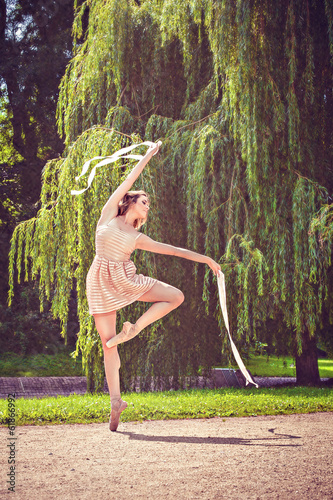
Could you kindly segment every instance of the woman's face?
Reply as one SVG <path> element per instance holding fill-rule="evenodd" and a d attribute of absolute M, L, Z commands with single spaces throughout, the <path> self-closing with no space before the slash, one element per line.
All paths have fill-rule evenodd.
<path fill-rule="evenodd" d="M 148 214 L 149 208 L 149 201 L 147 196 L 145 195 L 140 195 L 135 204 L 134 205 L 138 215 L 138 218 L 146 219 Z"/>

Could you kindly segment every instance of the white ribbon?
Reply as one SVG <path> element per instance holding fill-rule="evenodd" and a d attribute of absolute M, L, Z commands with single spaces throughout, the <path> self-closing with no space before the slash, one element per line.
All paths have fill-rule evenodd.
<path fill-rule="evenodd" d="M 254 385 L 258 388 L 259 386 L 253 380 L 251 376 L 247 370 L 244 364 L 234 343 L 230 334 L 227 309 L 226 300 L 225 281 L 224 274 L 220 270 L 217 275 L 218 288 L 219 294 L 220 303 L 225 325 L 227 329 L 231 345 L 232 351 L 234 355 L 236 361 L 240 369 L 246 380 L 246 386 L 250 383 Z"/>
<path fill-rule="evenodd" d="M 76 181 L 86 174 L 88 170 L 91 163 L 96 160 L 102 160 L 94 166 L 88 178 L 88 185 L 86 188 L 79 191 L 75 190 L 71 190 L 71 195 L 79 195 L 86 191 L 90 187 L 95 175 L 97 168 L 114 162 L 121 158 L 141 160 L 145 156 L 141 155 L 131 155 L 125 154 L 142 145 L 153 146 L 156 144 L 150 141 L 146 141 L 141 143 L 130 146 L 119 150 L 109 156 L 97 156 L 89 160 L 84 164 L 80 175 L 76 177 Z"/>

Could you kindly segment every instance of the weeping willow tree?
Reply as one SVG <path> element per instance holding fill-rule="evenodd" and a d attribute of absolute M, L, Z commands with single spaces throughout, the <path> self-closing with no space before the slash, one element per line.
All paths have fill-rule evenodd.
<path fill-rule="evenodd" d="M 231 332 L 243 352 L 256 342 L 265 341 L 280 353 L 294 353 L 298 383 L 316 383 L 319 379 L 316 349 L 319 332 L 332 326 L 332 283 L 328 278 L 331 267 L 332 209 L 329 195 L 333 185 L 332 164 L 332 115 L 333 7 L 329 0 L 284 0 L 279 2 L 240 0 L 227 1 L 199 0 L 88 0 L 77 6 L 73 30 L 75 54 L 62 80 L 58 108 L 58 127 L 67 147 L 63 158 L 48 162 L 44 169 L 40 209 L 36 217 L 19 225 L 13 235 L 10 257 L 11 301 L 14 279 L 39 279 L 41 309 L 49 300 L 54 315 L 62 321 L 62 336 L 66 336 L 69 296 L 75 288 L 80 326 L 76 352 L 82 352 L 90 390 L 100 388 L 103 381 L 102 348 L 85 297 L 85 278 L 94 255 L 94 231 L 101 209 L 110 195 L 134 165 L 130 161 L 100 168 L 90 189 L 80 196 L 71 196 L 70 190 L 84 187 L 86 179 L 75 180 L 87 158 L 109 154 L 126 145 L 147 140 L 164 142 L 159 159 L 153 159 L 134 187 L 147 189 L 151 197 L 152 212 L 143 230 L 154 239 L 207 254 L 221 263 L 226 279 Z M 206 373 L 229 347 L 217 299 L 217 286 L 209 269 L 189 261 L 137 251 L 134 259 L 141 271 L 184 290 L 185 304 L 121 348 L 123 387 L 129 390 L 137 376 L 143 389 L 150 387 L 151 378 L 180 383 L 185 376 L 197 374 L 200 366 Z M 138 303 L 118 312 L 118 322 L 137 317 L 146 307 Z"/>

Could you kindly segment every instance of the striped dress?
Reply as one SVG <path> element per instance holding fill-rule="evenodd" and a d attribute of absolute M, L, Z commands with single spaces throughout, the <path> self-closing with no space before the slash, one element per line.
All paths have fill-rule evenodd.
<path fill-rule="evenodd" d="M 132 303 L 137 300 L 146 292 L 150 290 L 157 281 L 156 279 L 136 274 L 136 267 L 130 259 L 131 254 L 135 249 L 135 240 L 140 237 L 142 233 L 137 234 L 124 231 L 119 228 L 117 224 L 117 216 L 106 225 L 99 226 L 96 231 L 96 255 L 88 272 L 86 280 L 86 291 L 90 315 L 109 313 L 120 309 L 127 305 Z"/>

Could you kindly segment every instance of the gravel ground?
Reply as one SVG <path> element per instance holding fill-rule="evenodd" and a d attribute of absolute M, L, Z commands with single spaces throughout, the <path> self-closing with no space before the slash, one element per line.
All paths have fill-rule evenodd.
<path fill-rule="evenodd" d="M 15 493 L 8 491 L 7 476 L 9 469 L 6 430 L 1 430 L 2 438 L 0 498 L 53 500 L 128 499 L 153 500 L 175 499 L 186 500 L 292 500 L 296 499 L 327 500 L 333 498 L 332 446 L 333 442 L 333 412 L 312 414 L 193 420 L 153 421 L 121 423 L 116 433 L 110 433 L 107 424 L 32 426 L 17 427 L 15 435 L 16 464 L 15 475 Z"/>

